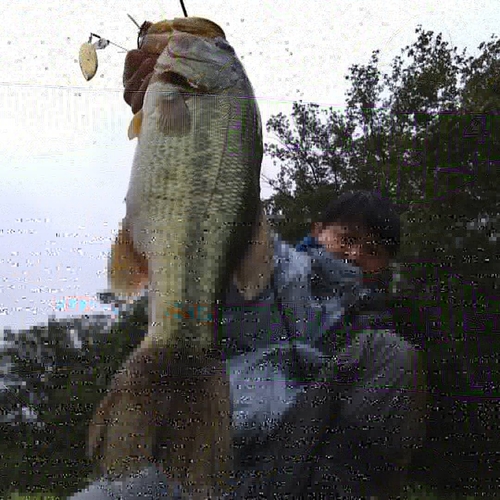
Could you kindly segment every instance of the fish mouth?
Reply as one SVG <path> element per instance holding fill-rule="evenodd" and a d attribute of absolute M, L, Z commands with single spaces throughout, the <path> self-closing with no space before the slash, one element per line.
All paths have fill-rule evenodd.
<path fill-rule="evenodd" d="M 208 89 L 201 85 L 172 70 L 167 70 L 158 75 L 160 82 L 166 83 L 174 85 L 182 90 L 186 92 L 208 93 Z"/>

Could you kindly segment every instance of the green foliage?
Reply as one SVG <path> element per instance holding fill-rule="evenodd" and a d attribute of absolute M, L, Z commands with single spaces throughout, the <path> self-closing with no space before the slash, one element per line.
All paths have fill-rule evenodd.
<path fill-rule="evenodd" d="M 12 493 L 8 500 L 59 500 L 62 498 L 61 497 L 48 493 L 42 493 L 33 495 L 16 493 Z"/>
<path fill-rule="evenodd" d="M 402 500 L 473 500 L 476 498 L 472 496 L 457 495 L 455 494 L 447 495 L 441 495 L 433 490 L 420 485 L 416 485 L 411 488 L 407 488 L 407 491 L 402 495 Z M 61 497 L 49 493 L 34 495 L 21 494 L 17 493 L 13 493 L 8 500 L 59 500 Z"/>
<path fill-rule="evenodd" d="M 441 36 L 417 27 L 417 42 L 404 48 L 394 60 L 387 75 L 378 69 L 378 51 L 374 51 L 367 65 L 353 65 L 346 78 L 350 83 L 344 112 L 311 104 L 295 103 L 290 119 L 278 114 L 268 121 L 266 129 L 276 137 L 265 150 L 282 169 L 271 185 L 276 191 L 265 203 L 269 214 L 282 216 L 277 229 L 292 244 L 303 236 L 329 199 L 349 189 L 373 189 L 392 199 L 402 214 L 403 234 L 393 304 L 397 329 L 425 352 L 431 397 L 427 444 L 414 464 L 412 480 L 445 489 L 487 491 L 489 498 L 497 476 L 493 473 L 500 441 L 496 432 L 500 419 L 494 403 L 500 394 L 498 317 L 499 235 L 497 231 L 500 214 L 500 162 L 498 111 L 500 107 L 500 41 L 495 40 L 480 45 L 478 57 L 469 56 L 444 42 Z"/>
<path fill-rule="evenodd" d="M 113 375 L 133 348 L 138 345 L 146 330 L 147 322 L 142 303 L 139 303 L 134 312 L 108 333 L 103 332 L 103 325 L 91 323 L 86 325 L 79 320 L 76 325 L 49 321 L 49 325 L 10 335 L 16 341 L 2 350 L 2 363 L 9 360 L 12 364 L 8 391 L 0 391 L 0 404 L 4 415 L 11 416 L 0 423 L 0 454 L 2 466 L 2 480 L 0 484 L 0 498 L 16 490 L 31 494 L 49 491 L 62 498 L 86 486 L 87 478 L 92 472 L 92 465 L 86 458 L 86 438 L 87 428 L 95 407 L 102 398 Z M 82 345 L 81 349 L 74 349 L 71 340 L 70 330 L 78 332 Z M 23 407 L 30 407 L 37 415 L 37 421 L 31 421 L 24 416 Z"/>
<path fill-rule="evenodd" d="M 398 331 L 425 351 L 431 397 L 427 443 L 413 465 L 410 483 L 425 485 L 408 491 L 408 499 L 439 499 L 464 498 L 465 494 L 495 498 L 499 417 L 494 398 L 499 396 L 498 290 L 499 273 L 498 242 L 500 151 L 497 117 L 499 102 L 500 42 L 495 39 L 481 45 L 478 57 L 470 57 L 419 26 L 416 41 L 395 58 L 388 74 L 380 72 L 376 50 L 366 65 L 353 65 L 346 77 L 350 83 L 345 110 L 323 109 L 314 104 L 295 103 L 290 119 L 281 114 L 271 118 L 266 127 L 276 138 L 265 151 L 282 170 L 271 182 L 275 194 L 264 203 L 267 213 L 282 217 L 275 229 L 292 244 L 304 235 L 330 199 L 349 189 L 376 189 L 393 200 L 403 215 L 403 240 L 393 302 Z M 16 490 L 34 499 L 44 490 L 62 498 L 85 486 L 92 469 L 85 457 L 85 440 L 88 423 L 114 372 L 143 337 L 147 324 L 144 300 L 117 327 L 105 334 L 101 325 L 78 326 L 82 349 L 72 347 L 66 325 L 53 321 L 15 336 L 15 341 L 0 352 L 0 366 L 11 363 L 13 373 L 4 379 L 9 389 L 1 392 L 0 453 L 2 466 L 0 496 L 6 498 Z M 30 407 L 39 419 L 31 422 L 22 411 Z"/>

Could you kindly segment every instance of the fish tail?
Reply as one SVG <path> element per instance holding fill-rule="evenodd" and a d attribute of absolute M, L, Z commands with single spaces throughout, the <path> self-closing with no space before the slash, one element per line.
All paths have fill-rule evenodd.
<path fill-rule="evenodd" d="M 225 371 L 225 364 L 220 360 L 206 358 L 182 362 L 181 370 L 172 380 L 175 384 L 175 397 L 171 399 L 166 418 L 158 428 L 156 455 L 167 475 L 180 483 L 191 492 L 198 487 L 209 488 L 213 499 L 215 491 L 227 491 L 233 464 L 233 454 L 231 428 L 231 405 L 229 384 Z"/>

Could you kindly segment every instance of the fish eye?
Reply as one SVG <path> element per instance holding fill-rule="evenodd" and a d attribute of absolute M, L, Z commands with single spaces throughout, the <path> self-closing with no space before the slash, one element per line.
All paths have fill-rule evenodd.
<path fill-rule="evenodd" d="M 228 44 L 228 42 L 224 39 L 220 37 L 217 37 L 215 40 L 215 45 L 219 48 L 226 50 L 232 53 L 234 53 L 234 50 L 232 46 Z"/>

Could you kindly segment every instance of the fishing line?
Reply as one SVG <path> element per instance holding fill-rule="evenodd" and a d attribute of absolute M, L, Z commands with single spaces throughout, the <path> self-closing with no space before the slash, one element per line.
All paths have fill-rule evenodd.
<path fill-rule="evenodd" d="M 141 29 L 141 27 L 130 14 L 127 14 L 127 15 L 132 22 L 136 25 L 138 29 Z"/>
<path fill-rule="evenodd" d="M 183 12 L 186 18 L 187 16 L 188 18 L 188 15 L 185 7 L 184 4 L 183 0 L 180 0 L 181 5 Z"/>
<path fill-rule="evenodd" d="M 135 24 L 135 26 L 139 29 L 137 37 L 137 45 L 138 49 L 140 49 L 142 44 L 142 41 L 151 25 L 151 23 L 147 21 L 144 21 L 142 25 L 138 25 L 140 24 L 129 14 L 127 14 L 127 15 L 131 21 Z"/>

